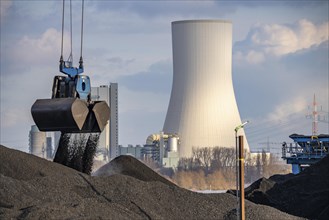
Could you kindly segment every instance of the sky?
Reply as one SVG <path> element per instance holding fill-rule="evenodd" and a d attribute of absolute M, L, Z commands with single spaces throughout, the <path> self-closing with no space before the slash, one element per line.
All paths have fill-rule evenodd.
<path fill-rule="evenodd" d="M 83 53 L 85 74 L 90 76 L 92 86 L 106 85 L 113 81 L 119 84 L 119 144 L 125 146 L 129 144 L 144 144 L 147 136 L 162 130 L 169 102 L 172 82 L 172 63 L 171 22 L 179 20 L 198 19 L 223 19 L 232 21 L 233 28 L 232 75 L 236 99 L 242 121 L 251 121 L 244 127 L 250 148 L 256 151 L 269 146 L 272 151 L 280 152 L 280 142 L 291 142 L 288 136 L 293 133 L 312 134 L 312 120 L 306 116 L 312 111 L 313 96 L 316 96 L 321 121 L 328 120 L 329 85 L 328 24 L 328 1 L 159 1 L 85 1 L 84 15 Z M 33 121 L 30 111 L 32 105 L 36 99 L 50 98 L 53 77 L 60 74 L 58 70 L 61 40 L 62 1 L 40 0 L 0 0 L 1 11 L 0 54 L 0 95 L 1 99 L 0 144 L 28 152 L 28 134 Z M 80 54 L 81 1 L 72 1 L 73 21 L 73 56 L 76 67 Z M 69 23 L 65 22 L 64 59 L 68 58 L 70 49 L 69 36 Z M 319 122 L 319 133 L 329 133 L 329 126 L 328 122 Z M 69 18 L 69 3 L 67 0 L 65 9 L 66 22 Z"/>

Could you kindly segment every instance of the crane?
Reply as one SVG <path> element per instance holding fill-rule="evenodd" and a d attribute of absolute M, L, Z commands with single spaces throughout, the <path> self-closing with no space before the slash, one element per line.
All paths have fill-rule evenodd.
<path fill-rule="evenodd" d="M 58 75 L 53 78 L 52 95 L 50 99 L 37 99 L 31 108 L 31 113 L 34 121 L 40 131 L 61 131 L 60 143 L 58 147 L 54 161 L 68 166 L 69 156 L 68 151 L 70 134 L 78 133 L 85 134 L 97 133 L 98 135 L 90 136 L 83 154 L 89 161 L 95 152 L 89 153 L 88 144 L 92 138 L 93 142 L 98 141 L 99 134 L 107 124 L 110 117 L 110 109 L 105 101 L 91 101 L 91 84 L 89 76 L 83 74 L 84 70 L 82 54 L 83 38 L 83 34 L 84 0 L 82 0 L 81 42 L 79 66 L 74 68 L 73 64 L 72 41 L 72 2 L 70 1 L 70 15 L 71 51 L 68 59 L 64 62 L 63 55 L 64 28 L 65 6 L 65 0 L 63 1 L 61 55 L 60 58 L 59 71 L 66 75 Z M 84 172 L 90 172 L 91 167 L 88 167 L 83 170 L 79 169 Z M 70 163 L 73 168 L 77 168 L 74 164 Z"/>

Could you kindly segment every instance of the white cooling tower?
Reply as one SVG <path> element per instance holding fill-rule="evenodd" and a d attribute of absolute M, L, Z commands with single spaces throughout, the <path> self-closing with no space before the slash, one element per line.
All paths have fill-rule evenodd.
<path fill-rule="evenodd" d="M 180 138 L 179 157 L 191 157 L 193 147 L 235 147 L 235 135 L 234 128 L 241 124 L 241 120 L 235 98 L 232 81 L 232 25 L 230 21 L 216 20 L 187 20 L 172 22 L 173 71 L 173 82 L 170 101 L 163 129 L 164 133 L 177 133 Z M 245 138 L 244 144 L 245 148 L 249 150 L 248 144 Z M 243 129 L 240 129 L 238 135 L 245 135 Z"/>

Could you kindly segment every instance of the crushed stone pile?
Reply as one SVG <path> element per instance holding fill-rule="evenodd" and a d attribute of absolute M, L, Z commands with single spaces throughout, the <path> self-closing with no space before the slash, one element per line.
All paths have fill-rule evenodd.
<path fill-rule="evenodd" d="M 98 170 L 91 175 L 96 176 L 110 176 L 116 174 L 121 174 L 133 177 L 140 180 L 148 182 L 153 181 L 158 181 L 168 185 L 176 185 L 170 181 L 157 173 L 153 170 L 146 166 L 138 160 L 135 158 L 131 156 L 118 156 L 118 157 L 112 160 L 112 161 L 98 169 Z"/>
<path fill-rule="evenodd" d="M 293 215 L 313 219 L 329 219 L 329 156 L 327 156 L 317 163 L 307 168 L 297 175 L 290 174 L 286 175 L 274 175 L 268 179 L 264 178 L 261 178 L 245 189 L 245 195 L 247 199 L 255 203 L 271 206 Z"/>
<path fill-rule="evenodd" d="M 139 161 L 125 156 L 118 158 L 99 170 L 99 176 L 89 176 L 65 166 L 42 159 L 26 153 L 0 146 L 0 219 L 94 219 L 228 219 L 236 219 L 235 211 L 236 199 L 232 194 L 201 194 L 183 189 L 163 178 Z M 258 205 L 246 200 L 246 219 L 301 219 L 268 206 Z"/>

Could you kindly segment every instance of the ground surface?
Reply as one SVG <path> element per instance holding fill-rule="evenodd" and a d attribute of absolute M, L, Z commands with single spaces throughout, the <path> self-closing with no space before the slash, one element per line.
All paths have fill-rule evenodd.
<path fill-rule="evenodd" d="M 226 193 L 216 194 L 203 194 L 189 191 L 178 187 L 156 173 L 134 158 L 126 156 L 117 158 L 96 173 L 100 176 L 89 176 L 64 166 L 15 150 L 0 146 L 0 219 L 16 218 L 21 219 L 129 219 L 236 219 L 235 212 L 235 196 Z M 270 207 L 255 204 L 246 200 L 246 219 L 301 219 Z"/>

